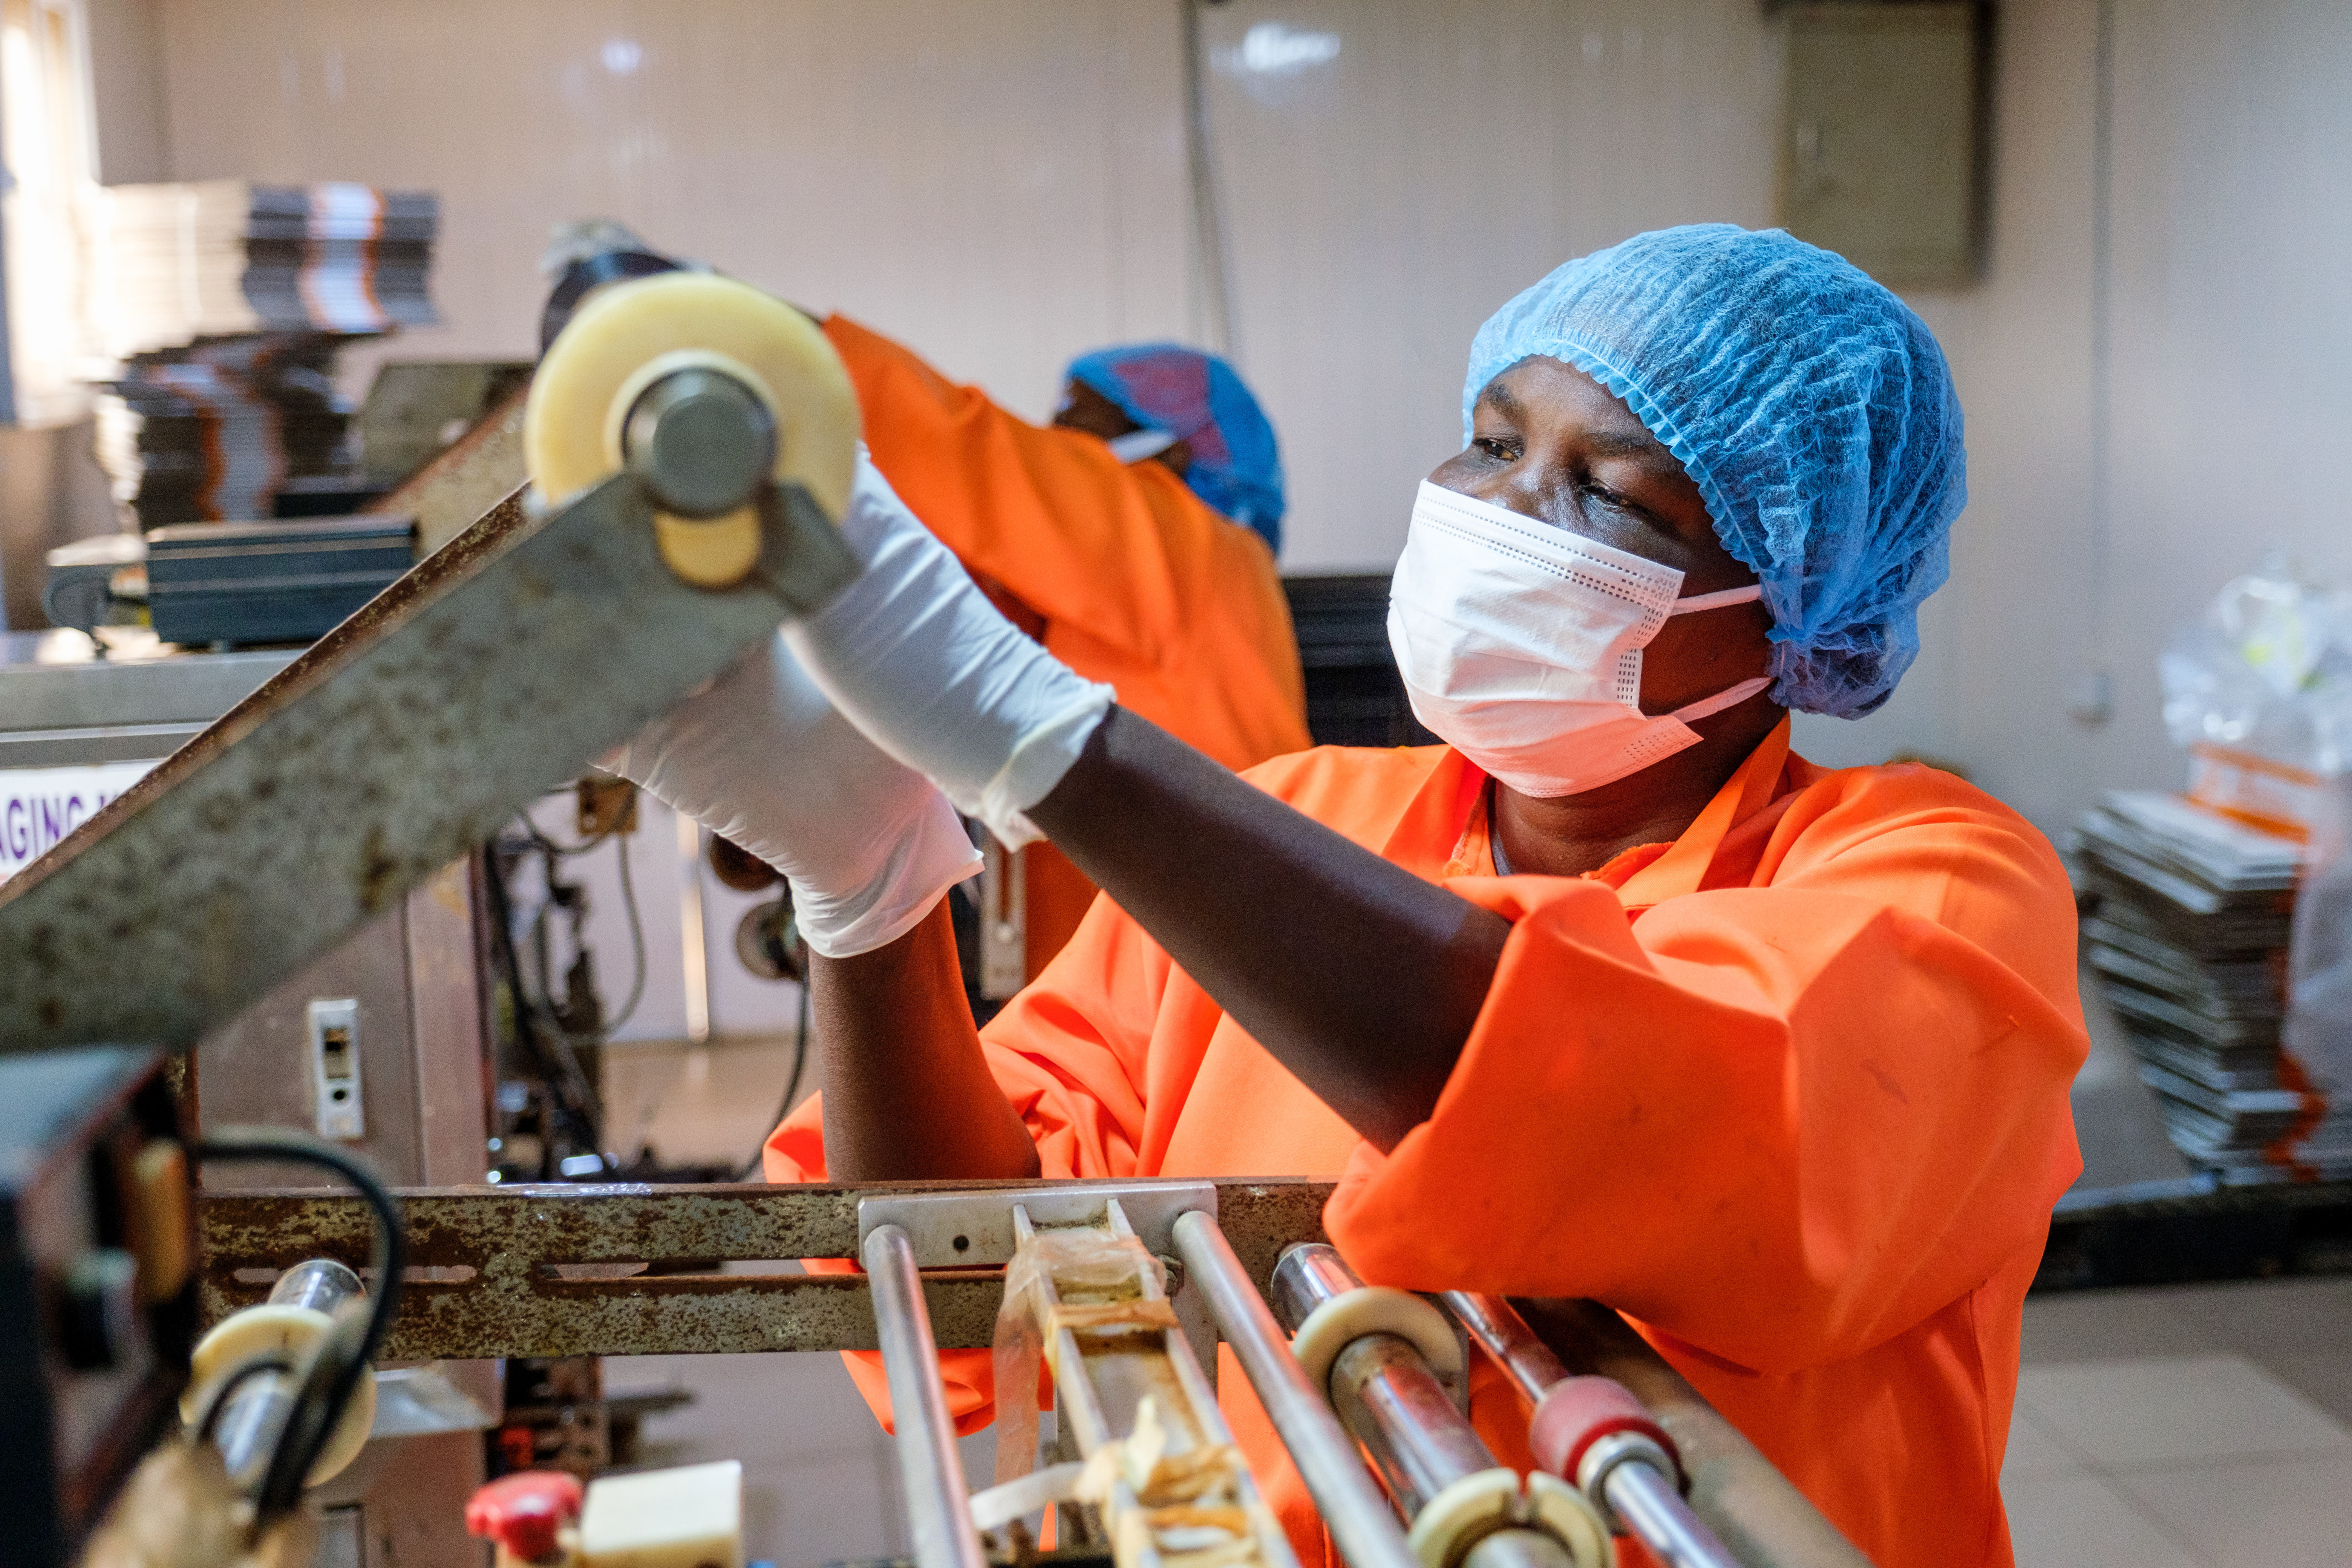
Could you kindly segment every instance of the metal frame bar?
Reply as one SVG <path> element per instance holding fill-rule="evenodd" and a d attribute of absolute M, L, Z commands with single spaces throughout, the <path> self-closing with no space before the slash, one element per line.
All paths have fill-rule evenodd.
<path fill-rule="evenodd" d="M 1423 1529 L 1431 1505 L 1457 1486 L 1502 1469 L 1413 1342 L 1394 1333 L 1371 1331 L 1346 1344 L 1330 1367 L 1327 1397 L 1340 1424 L 1370 1455 L 1399 1507 Z M 1294 1332 L 1315 1309 L 1360 1288 L 1361 1283 L 1333 1246 L 1309 1244 L 1286 1251 L 1269 1298 L 1276 1321 L 1290 1319 Z M 1461 1568 L 1572 1568 L 1577 1560 L 1569 1546 L 1543 1527 L 1504 1521 L 1491 1526 L 1446 1560 Z"/>
<path fill-rule="evenodd" d="M 642 482 L 623 473 L 541 519 L 509 500 L 416 567 L 0 889 L 0 1052 L 130 1038 L 181 1048 L 470 848 L 553 782 L 572 777 L 793 614 L 813 608 L 856 571 L 854 558 L 815 505 L 794 487 L 762 501 L 762 559 L 750 582 L 721 593 L 692 589 L 660 563 Z"/>
<path fill-rule="evenodd" d="M 1514 1301 L 1528 1326 L 1570 1373 L 1605 1375 L 1625 1386 L 1654 1415 L 1674 1441 L 1687 1479 L 1690 1508 L 1739 1562 L 1759 1568 L 1869 1568 L 1867 1559 L 1730 1423 L 1615 1312 L 1596 1301 L 1526 1300 Z"/>
<path fill-rule="evenodd" d="M 1668 1568 L 1739 1568 L 1738 1563 L 1683 1500 L 1675 1477 L 1637 1457 L 1612 1465 L 1600 1483 L 1600 1501 Z M 1503 1299 L 1472 1292 L 1448 1292 L 1443 1299 L 1454 1315 L 1508 1376 L 1533 1411 L 1553 1386 L 1569 1377 L 1568 1369 Z M 1580 1484 L 1579 1476 L 1563 1476 L 1570 1485 Z"/>
<path fill-rule="evenodd" d="M 719 1266 L 734 1260 L 849 1259 L 858 1256 L 860 1199 L 928 1194 L 1118 1192 L 1126 1184 L 1042 1182 L 799 1185 L 511 1185 L 399 1190 L 410 1242 L 411 1276 L 383 1353 L 389 1359 L 477 1358 L 507 1355 L 707 1353 L 876 1349 L 880 1344 L 866 1278 L 856 1274 L 723 1274 Z M 364 1204 L 340 1191 L 212 1191 L 200 1195 L 201 1307 L 207 1322 L 264 1299 L 277 1273 L 315 1255 L 365 1268 L 371 1231 Z M 1263 1289 L 1284 1246 L 1320 1237 L 1328 1181 L 1216 1181 L 1218 1210 L 1254 1289 Z M 950 1349 L 990 1346 L 1003 1289 L 997 1268 L 927 1272 L 924 1293 L 937 1342 Z"/>
<path fill-rule="evenodd" d="M 860 1250 L 869 1280 L 894 1414 L 894 1434 L 915 1559 L 919 1568 L 985 1568 L 984 1555 L 969 1511 L 968 1492 L 913 1248 L 904 1229 L 887 1224 L 868 1234 Z"/>
<path fill-rule="evenodd" d="M 2352 1181 L 2221 1185 L 2209 1176 L 2070 1193 L 2058 1201 L 2032 1289 L 2037 1295 L 2065 1290 L 2352 1272 Z"/>
<path fill-rule="evenodd" d="M 1297 1468 L 1335 1542 L 1352 1568 L 1423 1568 L 1351 1439 L 1343 1432 L 1327 1400 L 1310 1386 L 1265 1300 L 1261 1283 L 1271 1271 L 1254 1272 L 1244 1265 L 1217 1219 L 1197 1213 L 1180 1216 L 1173 1228 L 1178 1255 L 1207 1300 L 1223 1334 Z"/>

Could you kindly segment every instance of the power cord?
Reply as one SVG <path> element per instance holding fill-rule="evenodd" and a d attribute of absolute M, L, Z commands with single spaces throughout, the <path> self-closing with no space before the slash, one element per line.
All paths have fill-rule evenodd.
<path fill-rule="evenodd" d="M 358 1190 L 370 1205 L 375 1220 L 372 1247 L 373 1279 L 369 1308 L 355 1340 L 343 1321 L 321 1340 L 267 1468 L 256 1504 L 256 1532 L 299 1505 L 305 1481 L 386 1337 L 404 1282 L 406 1251 L 402 1217 L 386 1188 L 361 1156 L 305 1133 L 283 1127 L 226 1127 L 193 1146 L 192 1154 L 198 1163 L 281 1161 L 310 1164 L 330 1170 Z"/>
<path fill-rule="evenodd" d="M 806 1062 L 810 1027 L 809 984 L 805 976 L 800 983 L 795 1039 L 795 1052 L 792 1073 L 781 1103 L 768 1123 L 769 1132 L 762 1134 L 761 1142 L 739 1173 L 737 1180 L 748 1180 L 762 1169 L 766 1140 L 789 1114 L 794 1103 Z"/>

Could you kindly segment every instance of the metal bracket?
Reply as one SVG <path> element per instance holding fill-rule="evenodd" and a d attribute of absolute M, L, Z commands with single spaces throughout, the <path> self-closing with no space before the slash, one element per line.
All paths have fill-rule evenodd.
<path fill-rule="evenodd" d="M 1179 1215 L 1196 1210 L 1215 1217 L 1218 1213 L 1218 1188 L 1209 1181 L 1075 1182 L 1046 1187 L 1032 1186 L 899 1194 L 861 1198 L 857 1205 L 859 1246 L 880 1225 L 897 1225 L 908 1235 L 919 1268 L 1002 1267 L 1012 1261 L 1016 1243 L 1013 1206 L 1025 1208 L 1033 1224 L 1041 1228 L 1107 1224 L 1106 1200 L 1117 1198 L 1135 1233 L 1156 1256 L 1174 1257 L 1173 1225 Z"/>
<path fill-rule="evenodd" d="M 1213 1388 L 1215 1383 L 1217 1334 L 1205 1300 L 1177 1261 L 1173 1227 L 1180 1215 L 1197 1211 L 1216 1218 L 1219 1194 L 1213 1182 L 1170 1180 L 1130 1182 L 1076 1182 L 1042 1188 L 1034 1186 L 880 1196 L 860 1199 L 856 1214 L 860 1246 L 878 1226 L 897 1226 L 909 1237 L 919 1268 L 1002 1268 L 1012 1260 L 1016 1244 L 1016 1205 L 1038 1228 L 1107 1225 L 1108 1200 L 1117 1199 L 1129 1225 L 1149 1250 L 1172 1266 L 1168 1297 Z"/>
<path fill-rule="evenodd" d="M 736 590 L 705 593 L 681 582 L 659 561 L 642 482 L 622 473 L 541 519 L 507 502 L 400 580 L 0 890 L 0 1053 L 116 1038 L 184 1047 L 472 847 L 552 783 L 577 776 L 600 753 L 721 670 L 789 615 L 815 608 L 857 573 L 856 556 L 799 487 L 772 488 L 761 504 L 761 552 L 753 579 Z"/>

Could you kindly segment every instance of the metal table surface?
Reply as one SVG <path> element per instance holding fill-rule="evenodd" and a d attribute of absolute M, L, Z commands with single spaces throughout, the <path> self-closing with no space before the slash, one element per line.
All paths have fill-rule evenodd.
<path fill-rule="evenodd" d="M 152 633 L 114 632 L 115 647 L 104 654 L 81 632 L 60 630 L 0 634 L 0 770 L 159 759 L 174 751 L 299 657 L 300 648 L 279 647 L 216 652 L 179 649 L 154 640 Z"/>

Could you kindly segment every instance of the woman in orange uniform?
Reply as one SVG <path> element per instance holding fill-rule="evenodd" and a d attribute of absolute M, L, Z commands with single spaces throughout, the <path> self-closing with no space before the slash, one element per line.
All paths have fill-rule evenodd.
<path fill-rule="evenodd" d="M 1149 344 L 1089 353 L 1071 364 L 1054 427 L 1038 428 L 1000 408 L 977 388 L 954 384 L 903 347 L 837 314 L 823 324 L 855 383 L 873 463 L 1008 617 L 1078 674 L 1113 686 L 1121 705 L 1235 770 L 1307 747 L 1303 682 L 1292 624 L 1276 568 L 1285 497 L 1274 430 L 1239 377 L 1223 360 L 1174 344 Z M 1028 974 L 1034 976 L 1070 938 L 1094 896 L 1094 886 L 1049 844 L 1023 852 Z"/>
<path fill-rule="evenodd" d="M 845 529 L 868 570 L 833 606 L 784 630 L 795 669 L 876 749 L 860 763 L 891 803 L 893 859 L 865 884 L 828 858 L 848 819 L 803 818 L 786 834 L 796 882 L 891 911 L 812 966 L 824 1093 L 772 1137 L 772 1180 L 1340 1174 L 1328 1229 L 1367 1279 L 1407 1288 L 1595 1298 L 1619 1309 L 1877 1563 L 1978 1565 L 2011 1561 L 1997 1484 L 2016 1380 L 2021 1309 L 2055 1198 L 2078 1171 L 2066 1089 L 2086 1047 L 2074 981 L 2072 897 L 2049 844 L 2013 812 L 1953 777 L 1915 765 L 1824 771 L 1789 751 L 1788 708 L 1857 716 L 1882 703 L 1916 652 L 1916 606 L 1940 581 L 1964 484 L 1959 409 L 1933 336 L 1900 301 L 1842 260 L 1786 237 L 1710 226 L 1646 235 L 1567 265 L 1499 311 L 1475 340 L 1465 393 L 1465 446 L 1422 487 L 1393 590 L 1391 632 L 1418 715 L 1451 744 L 1419 751 L 1313 751 L 1234 777 L 1074 675 L 1000 620 L 874 474 L 862 479 Z M 1046 834 L 1109 893 L 1045 974 L 979 1034 L 964 1009 L 933 887 L 957 872 L 919 850 L 952 800 L 1013 838 Z M 1220 1398 L 1304 1556 L 1320 1556 L 1312 1510 L 1243 1379 L 1227 1369 Z M 1499 1453 L 1523 1457 L 1521 1415 L 1496 1377 L 1475 1378 L 1472 1412 Z M 988 1418 L 985 1358 L 949 1358 L 968 1427 Z"/>

